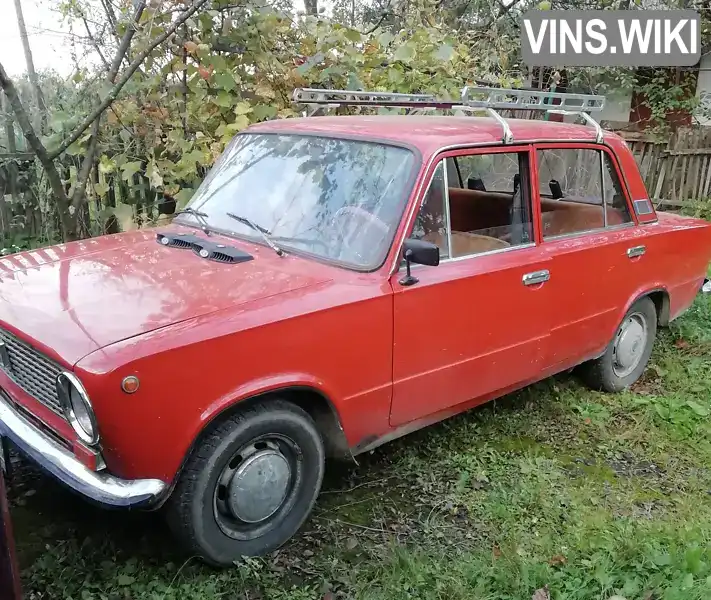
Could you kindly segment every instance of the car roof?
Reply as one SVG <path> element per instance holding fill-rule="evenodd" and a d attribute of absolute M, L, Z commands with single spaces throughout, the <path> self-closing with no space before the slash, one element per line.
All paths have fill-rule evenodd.
<path fill-rule="evenodd" d="M 425 155 L 447 146 L 488 144 L 502 142 L 502 127 L 494 118 L 465 116 L 375 115 L 371 116 L 321 116 L 270 120 L 250 126 L 245 132 L 251 132 L 327 134 L 335 136 L 348 136 L 383 141 L 388 141 L 415 146 Z M 514 142 L 549 141 L 595 141 L 595 131 L 593 127 L 576 124 L 524 119 L 506 119 L 514 138 Z M 605 138 L 618 136 L 605 131 Z"/>

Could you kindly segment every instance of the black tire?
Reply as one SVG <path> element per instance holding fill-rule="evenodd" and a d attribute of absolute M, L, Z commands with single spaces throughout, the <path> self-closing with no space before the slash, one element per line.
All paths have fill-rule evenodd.
<path fill-rule="evenodd" d="M 657 314 L 655 305 L 649 297 L 644 297 L 634 303 L 626 314 L 603 355 L 580 366 L 579 373 L 584 383 L 592 389 L 609 392 L 619 392 L 629 387 L 639 379 L 647 366 L 653 347 L 657 329 Z M 644 344 L 639 356 L 639 362 L 627 372 L 622 369 L 616 357 L 616 348 L 619 337 L 624 326 L 631 319 L 642 319 L 646 325 L 646 336 Z"/>
<path fill-rule="evenodd" d="M 285 401 L 274 400 L 239 412 L 217 422 L 199 441 L 183 470 L 167 504 L 167 518 L 171 529 L 187 550 L 214 566 L 229 566 L 241 557 L 262 555 L 277 549 L 294 535 L 311 512 L 322 485 L 325 456 L 322 439 L 313 421 L 305 411 Z M 276 480 L 285 488 L 283 501 L 274 512 L 260 522 L 238 518 L 230 491 L 236 489 L 238 494 L 244 494 L 245 486 L 231 483 L 238 475 L 256 477 L 261 485 L 251 486 L 252 490 L 265 490 L 261 461 L 256 467 L 254 460 L 271 461 L 282 470 Z M 280 497 L 282 490 L 280 486 L 278 492 L 264 503 L 257 493 L 249 496 L 248 509 L 268 510 L 273 498 Z M 273 475 L 269 461 L 263 469 Z M 281 463 L 289 465 L 284 472 Z M 224 483 L 229 476 L 230 485 Z"/>

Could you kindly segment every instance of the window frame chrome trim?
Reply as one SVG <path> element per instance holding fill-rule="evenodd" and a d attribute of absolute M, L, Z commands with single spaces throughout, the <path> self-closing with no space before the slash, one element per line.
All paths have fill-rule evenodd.
<path fill-rule="evenodd" d="M 598 154 L 598 158 L 600 175 L 600 181 L 601 195 L 603 215 L 603 226 L 606 230 L 608 227 L 607 202 L 606 194 L 604 187 L 604 158 L 602 150 L 595 150 Z"/>
<path fill-rule="evenodd" d="M 453 253 L 452 248 L 452 236 L 450 210 L 448 176 L 447 170 L 446 157 L 440 160 L 443 170 L 443 179 L 444 187 L 443 194 L 444 200 L 445 222 L 448 250 L 447 252 L 448 258 L 451 258 Z"/>
<path fill-rule="evenodd" d="M 472 254 L 451 258 L 441 260 L 438 266 L 459 262 L 466 260 L 473 259 L 510 252 L 516 250 L 528 249 L 536 247 L 535 242 L 529 242 L 529 243 L 486 251 L 480 253 Z M 424 265 L 413 264 L 410 269 L 428 267 L 428 265 Z M 397 273 L 399 273 L 405 269 L 405 265 L 401 264 L 398 269 Z"/>
<path fill-rule="evenodd" d="M 394 236 L 391 249 L 397 248 L 392 260 L 387 277 L 389 278 L 398 273 L 401 267 L 402 249 L 404 242 L 424 199 L 422 195 L 425 183 L 429 185 L 431 177 L 427 181 L 423 180 L 419 185 L 413 187 L 411 193 L 414 194 L 415 200 L 402 214 L 401 219 L 405 224 L 401 234 Z M 461 150 L 475 150 L 491 148 L 508 148 L 499 139 L 494 141 L 465 144 L 453 144 L 440 147 L 433 151 L 426 164 L 421 160 L 421 172 L 427 173 L 436 160 L 441 160 L 441 154 L 452 151 Z M 517 139 L 512 146 L 523 146 L 528 147 L 528 152 L 535 152 L 535 144 L 591 144 L 600 146 L 603 152 L 605 147 L 616 161 L 614 150 L 604 139 L 599 143 L 592 139 L 554 139 L 539 138 L 535 139 Z M 633 217 L 633 221 L 622 225 L 634 227 L 656 223 L 658 220 L 653 221 L 635 222 Z M 625 188 L 628 198 L 633 198 L 625 180 L 621 177 L 621 183 Z M 606 231 L 597 229 L 586 232 L 579 232 L 563 235 L 573 235 L 588 234 L 597 231 Z M 614 226 L 606 230 L 614 229 L 618 226 Z M 558 237 L 545 239 L 561 239 Z M 541 245 L 546 241 L 542 238 Z"/>

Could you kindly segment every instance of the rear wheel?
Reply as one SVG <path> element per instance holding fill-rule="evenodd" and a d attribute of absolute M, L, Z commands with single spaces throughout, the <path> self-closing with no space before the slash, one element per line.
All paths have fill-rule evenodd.
<path fill-rule="evenodd" d="M 310 513 L 320 489 L 324 470 L 324 450 L 322 440 L 310 416 L 300 408 L 284 401 L 273 401 L 246 410 L 222 420 L 205 435 L 186 465 L 168 504 L 168 520 L 176 536 L 183 541 L 188 550 L 212 564 L 224 566 L 231 564 L 241 556 L 261 555 L 276 549 L 292 537 Z"/>
<path fill-rule="evenodd" d="M 652 352 L 657 328 L 657 317 L 656 308 L 651 298 L 645 297 L 635 302 L 626 314 L 604 354 L 599 358 L 581 365 L 580 374 L 584 382 L 591 388 L 609 392 L 617 392 L 627 388 L 636 382 L 644 372 Z"/>

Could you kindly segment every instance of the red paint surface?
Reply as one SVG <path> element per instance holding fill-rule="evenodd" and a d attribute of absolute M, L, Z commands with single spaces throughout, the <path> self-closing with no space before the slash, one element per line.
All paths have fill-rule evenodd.
<path fill-rule="evenodd" d="M 254 261 L 233 265 L 205 261 L 192 252 L 157 245 L 154 231 L 131 232 L 15 255 L 0 260 L 0 324 L 75 372 L 85 384 L 96 410 L 107 467 L 118 476 L 173 479 L 193 441 L 211 420 L 239 401 L 261 393 L 296 386 L 319 390 L 335 407 L 349 445 L 356 451 L 448 416 L 593 357 L 607 345 L 628 306 L 638 297 L 655 289 L 668 292 L 672 318 L 689 306 L 698 290 L 711 257 L 711 227 L 703 221 L 652 213 L 628 228 L 541 241 L 536 181 L 532 181 L 536 246 L 414 269 L 421 282 L 405 289 L 398 282 L 400 249 L 420 202 L 434 158 L 446 147 L 499 143 L 501 128 L 489 118 L 413 117 L 323 117 L 274 121 L 252 127 L 254 131 L 305 132 L 397 141 L 418 149 L 422 159 L 421 171 L 386 262 L 377 272 L 363 274 L 293 255 L 282 258 L 263 245 L 223 238 L 254 255 Z M 535 140 L 545 140 L 559 147 L 572 138 L 593 140 L 593 131 L 585 126 L 535 121 L 511 121 L 511 128 L 521 151 L 531 151 L 532 174 L 535 179 Z M 604 140 L 614 156 L 631 201 L 648 197 L 633 158 L 620 138 L 609 133 Z M 0 373 L 0 387 L 71 443 L 77 442 L 68 424 L 23 393 Z M 550 282 L 534 288 L 521 285 L 522 274 L 544 268 L 551 272 Z M 121 392 L 121 379 L 129 374 L 140 377 L 140 390 L 130 395 Z M 648 253 L 631 262 L 626 249 L 644 243 Z M 196 230 L 173 225 L 157 228 L 203 235 Z"/>

